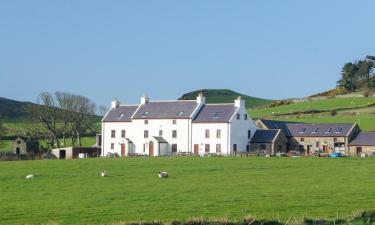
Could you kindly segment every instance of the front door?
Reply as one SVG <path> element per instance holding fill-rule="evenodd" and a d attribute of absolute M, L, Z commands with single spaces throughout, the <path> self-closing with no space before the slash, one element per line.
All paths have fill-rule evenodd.
<path fill-rule="evenodd" d="M 154 156 L 154 145 L 152 141 L 149 143 L 149 156 Z"/>
<path fill-rule="evenodd" d="M 199 144 L 194 144 L 194 154 L 197 155 L 199 154 Z"/>
<path fill-rule="evenodd" d="M 356 151 L 357 156 L 360 156 L 362 153 L 362 147 L 358 147 L 357 146 Z"/>
<path fill-rule="evenodd" d="M 126 149 L 125 144 L 121 144 L 121 156 L 124 157 L 126 156 Z"/>
<path fill-rule="evenodd" d="M 60 150 L 59 155 L 59 159 L 65 159 L 66 157 L 66 150 Z"/>

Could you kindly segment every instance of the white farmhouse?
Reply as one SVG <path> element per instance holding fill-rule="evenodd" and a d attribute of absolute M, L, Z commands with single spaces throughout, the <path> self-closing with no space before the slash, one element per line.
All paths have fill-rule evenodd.
<path fill-rule="evenodd" d="M 203 96 L 199 95 L 196 100 L 152 101 L 146 96 L 142 96 L 140 105 L 121 105 L 117 100 L 113 100 L 111 108 L 102 121 L 102 156 L 106 156 L 110 154 L 117 154 L 121 156 L 139 155 L 158 156 L 172 155 L 180 153 L 203 154 L 207 154 L 214 153 L 224 155 L 229 155 L 238 152 L 245 152 L 250 150 L 250 141 L 256 130 L 256 126 L 248 114 L 245 105 L 245 101 L 240 98 L 236 99 L 233 104 L 206 104 Z"/>

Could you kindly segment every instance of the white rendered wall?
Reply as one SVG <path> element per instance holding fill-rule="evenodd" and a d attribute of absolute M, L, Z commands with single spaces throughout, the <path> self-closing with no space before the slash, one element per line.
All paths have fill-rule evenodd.
<path fill-rule="evenodd" d="M 109 152 L 113 154 L 116 153 L 121 156 L 121 144 L 125 144 L 126 146 L 126 155 L 129 151 L 129 147 L 126 142 L 125 138 L 130 138 L 128 139 L 132 140 L 132 136 L 133 130 L 132 122 L 102 122 L 102 156 L 107 156 Z M 126 131 L 126 137 L 124 138 L 121 137 L 121 133 L 122 129 Z M 115 138 L 111 138 L 111 130 L 115 130 L 116 134 Z M 114 144 L 114 148 L 112 151 L 111 146 L 112 142 Z M 135 148 L 134 145 L 133 148 Z"/>
<path fill-rule="evenodd" d="M 248 117 L 246 121 L 244 118 L 246 113 L 247 115 L 247 110 L 244 108 L 246 107 L 242 107 L 238 109 L 237 114 L 240 114 L 240 118 L 241 119 L 237 120 L 237 115 L 235 114 L 231 121 L 230 126 L 230 147 L 232 154 L 233 152 L 233 148 L 234 144 L 237 144 L 237 152 L 246 152 L 246 149 L 247 145 L 250 145 L 250 141 L 253 136 L 255 133 L 257 128 L 254 122 L 248 114 Z M 248 136 L 248 130 L 251 130 L 251 136 L 249 139 Z"/>
<path fill-rule="evenodd" d="M 221 153 L 222 155 L 226 155 L 229 153 L 228 148 L 229 128 L 229 124 L 227 123 L 193 123 L 192 128 L 193 129 L 192 134 L 192 148 L 194 151 L 194 145 L 197 144 L 199 145 L 199 154 L 201 155 L 205 154 L 205 146 L 206 144 L 210 144 L 210 153 L 216 153 L 216 146 L 217 144 L 221 144 Z M 221 138 L 217 138 L 217 130 L 220 129 L 221 131 Z M 210 132 L 210 134 L 209 138 L 206 138 L 206 132 L 207 128 Z"/>

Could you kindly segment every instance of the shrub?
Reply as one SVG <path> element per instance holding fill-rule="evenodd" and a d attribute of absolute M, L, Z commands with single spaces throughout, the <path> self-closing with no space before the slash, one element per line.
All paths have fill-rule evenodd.
<path fill-rule="evenodd" d="M 332 110 L 330 113 L 330 115 L 334 117 L 337 116 L 338 113 L 337 110 Z"/>

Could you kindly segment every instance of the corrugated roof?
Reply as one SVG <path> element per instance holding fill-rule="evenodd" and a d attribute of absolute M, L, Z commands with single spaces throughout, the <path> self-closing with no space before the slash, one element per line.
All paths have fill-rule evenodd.
<path fill-rule="evenodd" d="M 149 102 L 143 105 L 141 105 L 139 109 L 134 116 L 133 119 L 186 119 L 190 118 L 192 114 L 198 105 L 196 101 L 162 101 L 158 102 Z"/>
<path fill-rule="evenodd" d="M 237 108 L 232 104 L 205 104 L 201 109 L 195 118 L 194 117 L 193 123 L 224 123 L 229 122 L 231 118 L 235 112 Z"/>
<path fill-rule="evenodd" d="M 303 123 L 289 122 L 281 121 L 265 120 L 261 120 L 266 127 L 270 129 L 282 129 L 286 136 L 307 137 L 344 137 L 349 135 L 349 133 L 355 124 L 323 124 L 325 123 L 319 124 Z"/>
<path fill-rule="evenodd" d="M 138 107 L 139 106 L 119 106 L 116 108 L 114 108 L 110 110 L 110 111 L 103 120 L 105 122 L 131 122 L 131 118 L 132 116 L 135 112 Z"/>
<path fill-rule="evenodd" d="M 271 129 L 269 130 L 257 130 L 254 135 L 251 141 L 251 143 L 272 143 L 275 138 L 276 138 L 280 131 L 280 130 L 275 129 Z"/>
<path fill-rule="evenodd" d="M 349 145 L 352 146 L 375 146 L 375 132 L 360 132 L 355 139 L 350 142 Z"/>

